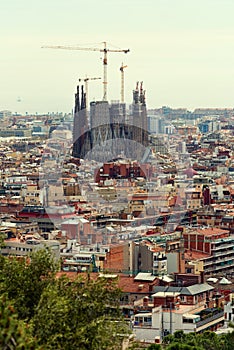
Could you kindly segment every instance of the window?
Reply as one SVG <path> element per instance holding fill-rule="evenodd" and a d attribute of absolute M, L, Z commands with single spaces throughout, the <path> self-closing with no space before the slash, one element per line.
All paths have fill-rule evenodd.
<path fill-rule="evenodd" d="M 183 318 L 183 323 L 193 323 L 193 319 L 189 319 Z"/>

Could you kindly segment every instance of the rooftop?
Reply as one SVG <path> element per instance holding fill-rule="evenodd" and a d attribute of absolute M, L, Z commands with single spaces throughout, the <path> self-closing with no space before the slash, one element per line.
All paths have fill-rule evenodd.
<path fill-rule="evenodd" d="M 206 236 L 219 235 L 223 234 L 227 234 L 227 232 L 229 231 L 218 228 L 211 227 L 211 228 L 194 229 L 193 229 L 190 231 L 188 231 L 187 229 L 186 234 L 200 234 Z"/>
<path fill-rule="evenodd" d="M 179 292 L 175 292 L 169 291 L 170 292 L 164 291 L 160 291 L 162 292 L 157 292 L 151 296 L 156 297 L 176 297 L 180 295 L 180 293 Z"/>
<path fill-rule="evenodd" d="M 203 284 L 195 284 L 191 286 L 187 287 L 179 287 L 165 286 L 167 287 L 161 286 L 155 286 L 154 289 L 157 295 L 157 292 L 168 293 L 168 292 L 173 293 L 178 293 L 184 295 L 194 295 L 202 293 L 207 291 L 214 290 L 214 287 L 206 283 L 201 283 Z"/>
<path fill-rule="evenodd" d="M 140 272 L 142 273 L 138 273 L 136 277 L 135 276 L 134 281 L 154 281 L 156 278 L 156 276 L 155 276 L 150 273 L 146 273 Z"/>

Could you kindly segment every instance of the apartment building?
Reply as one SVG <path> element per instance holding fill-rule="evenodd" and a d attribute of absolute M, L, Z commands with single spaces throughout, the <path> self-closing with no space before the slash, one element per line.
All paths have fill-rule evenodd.
<path fill-rule="evenodd" d="M 21 191 L 21 194 L 24 199 L 24 203 L 27 205 L 41 205 L 43 200 L 42 195 L 42 191 L 39 189 L 37 184 L 35 183 L 30 183 L 26 185 L 26 188 Z"/>
<path fill-rule="evenodd" d="M 195 260 L 199 260 L 203 261 L 203 267 L 205 275 L 210 276 L 217 274 L 233 273 L 234 269 L 234 235 L 230 235 L 229 231 L 217 228 L 213 228 L 192 229 L 188 229 L 183 233 L 184 241 L 184 247 L 187 255 L 187 259 L 191 261 Z"/>
<path fill-rule="evenodd" d="M 113 246 L 110 247 L 110 251 L 107 253 L 104 268 L 110 271 L 125 272 L 129 273 L 129 275 L 135 275 L 140 272 L 146 272 L 151 273 L 156 276 L 161 276 L 167 274 L 167 261 L 166 250 L 161 247 L 143 240 L 142 242 L 128 242 Z"/>
<path fill-rule="evenodd" d="M 228 322 L 234 322 L 234 296 L 233 292 L 230 296 L 230 299 L 224 306 L 225 320 Z"/>
<path fill-rule="evenodd" d="M 198 209 L 202 207 L 203 201 L 202 190 L 198 186 L 195 188 L 186 189 L 185 192 L 186 208 L 189 209 Z"/>
<path fill-rule="evenodd" d="M 157 286 L 153 288 L 155 292 L 152 296 L 153 306 L 151 312 L 139 313 L 135 314 L 132 318 L 133 322 L 133 332 L 138 340 L 144 339 L 148 342 L 161 342 L 166 335 L 171 334 L 178 330 L 182 330 L 186 333 L 195 332 L 202 332 L 206 330 L 216 330 L 224 324 L 224 312 L 221 308 L 217 308 L 215 295 L 214 294 L 214 287 L 207 284 L 197 284 L 187 287 L 163 287 Z"/>
<path fill-rule="evenodd" d="M 234 208 L 233 204 L 215 204 L 208 206 L 197 212 L 197 224 L 201 226 L 208 226 L 215 227 L 230 231 L 231 234 L 234 233 Z"/>
<path fill-rule="evenodd" d="M 35 252 L 41 249 L 49 249 L 52 253 L 55 259 L 59 261 L 60 257 L 60 244 L 58 241 L 54 240 L 44 240 L 36 238 L 35 237 L 34 235 L 25 235 L 25 237 L 8 239 L 4 241 L 4 246 L 0 249 L 0 253 L 3 255 L 8 256 L 16 256 L 18 257 L 27 256 L 34 252 Z"/>

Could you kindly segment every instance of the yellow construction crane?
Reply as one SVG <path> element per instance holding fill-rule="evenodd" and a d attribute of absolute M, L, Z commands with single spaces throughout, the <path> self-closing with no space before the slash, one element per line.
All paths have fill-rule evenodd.
<path fill-rule="evenodd" d="M 107 43 L 105 42 L 103 42 L 104 46 L 105 47 L 101 49 L 99 48 L 86 48 L 82 47 L 64 46 L 42 46 L 42 48 L 60 49 L 71 50 L 77 50 L 92 51 L 96 51 L 103 52 L 104 56 L 103 61 L 103 100 L 106 101 L 107 99 L 107 53 L 110 52 L 120 52 L 127 53 L 131 50 L 127 49 L 111 49 L 107 48 Z"/>
<path fill-rule="evenodd" d="M 83 81 L 85 84 L 86 101 L 86 109 L 88 109 L 88 104 L 89 106 L 88 99 L 88 82 L 91 80 L 97 80 L 102 78 L 100 77 L 95 77 L 89 78 L 91 77 L 87 77 L 83 78 L 80 78 L 78 79 L 80 83 L 81 82 Z"/>
<path fill-rule="evenodd" d="M 123 62 L 120 68 L 121 74 L 121 103 L 124 103 L 124 69 L 128 67 L 127 66 L 126 64 L 124 67 Z"/>
<path fill-rule="evenodd" d="M 79 78 L 78 81 L 81 82 L 83 81 L 85 84 L 85 92 L 86 96 L 85 100 L 85 104 L 86 110 L 85 108 L 86 118 L 89 124 L 89 117 L 88 108 L 89 104 L 88 97 L 88 82 L 91 80 L 97 80 L 102 78 L 100 77 L 93 77 L 91 78 L 86 76 L 85 78 Z"/>

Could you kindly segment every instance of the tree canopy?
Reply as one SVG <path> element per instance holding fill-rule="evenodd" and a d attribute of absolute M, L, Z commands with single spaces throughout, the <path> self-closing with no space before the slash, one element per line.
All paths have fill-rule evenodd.
<path fill-rule="evenodd" d="M 122 334 L 129 334 L 129 329 L 122 317 L 118 304 L 120 297 L 120 292 L 116 286 L 110 281 L 103 279 L 99 279 L 95 281 L 86 280 L 79 278 L 72 282 L 63 277 L 56 281 L 43 292 L 33 320 L 33 333 L 38 339 L 40 344 L 43 344 L 46 338 L 49 345 L 48 349 L 59 349 L 63 350 L 84 349 L 116 349 L 122 343 Z"/>
<path fill-rule="evenodd" d="M 36 340 L 32 335 L 30 327 L 23 321 L 18 319 L 18 317 L 14 308 L 9 301 L 5 296 L 1 296 L 0 299 L 0 348 L 7 350 L 15 349 L 20 350 L 32 350 L 36 349 L 39 350 L 40 348 Z"/>
<path fill-rule="evenodd" d="M 186 334 L 182 331 L 178 331 L 173 334 L 175 335 L 170 335 L 166 336 L 163 340 L 163 345 L 165 349 L 170 350 L 232 350 L 234 342 L 234 332 L 232 332 L 225 334 L 218 335 L 214 332 L 208 331 L 201 333 L 193 333 Z"/>
<path fill-rule="evenodd" d="M 35 309 L 38 304 L 44 289 L 49 285 L 55 281 L 55 274 L 58 268 L 56 263 L 53 259 L 51 253 L 43 249 L 41 249 L 34 253 L 30 257 L 20 258 L 14 257 L 1 259 L 0 268 L 0 294 L 7 294 L 8 299 L 12 302 L 20 319 L 29 320 L 34 316 Z"/>
<path fill-rule="evenodd" d="M 94 349 L 120 349 L 123 338 L 129 334 L 129 328 L 122 316 L 119 306 L 121 292 L 114 281 L 106 278 L 100 278 L 91 281 L 88 274 L 83 278 L 78 275 L 72 282 L 67 276 L 56 277 L 57 266 L 49 252 L 45 250 L 39 250 L 28 259 L 6 258 L 1 257 L 0 266 L 0 297 L 5 298 L 8 306 L 4 306 L 4 312 L 7 316 L 9 304 L 12 311 L 11 322 L 19 321 L 19 327 L 25 331 L 25 335 L 33 345 L 32 349 L 41 348 L 51 350 Z M 2 336 L 8 329 L 3 327 L 0 331 Z M 5 347 L 11 349 L 22 349 L 19 347 Z M 16 339 L 21 340 L 18 336 L 16 331 Z"/>
<path fill-rule="evenodd" d="M 58 278 L 56 274 L 58 267 L 50 253 L 44 249 L 39 251 L 26 258 L 8 258 L 0 256 L 0 348 L 6 350 L 43 350 L 86 350 L 115 350 L 122 349 L 122 342 L 130 333 L 129 326 L 123 318 L 119 304 L 121 292 L 114 280 L 104 277 L 91 280 L 88 273 L 85 277 L 78 274 L 72 280 L 64 275 Z M 150 344 L 147 349 L 168 350 L 233 350 L 234 338 L 234 332 L 221 335 L 207 331 L 200 334 L 194 333 L 186 334 L 182 331 L 178 331 L 165 337 L 162 344 Z M 129 349 L 140 349 L 140 342 L 135 342 Z"/>

